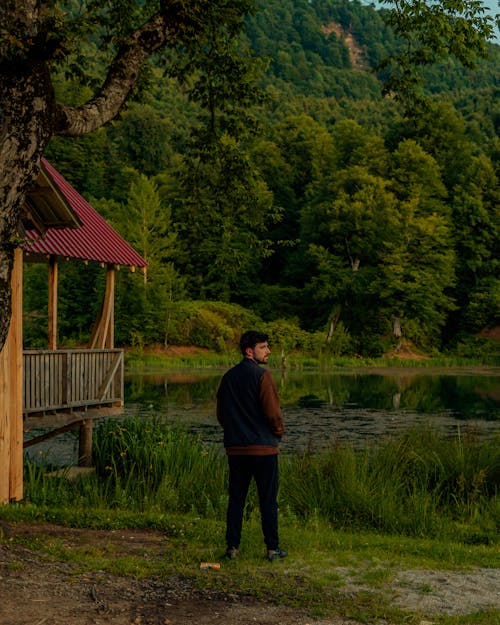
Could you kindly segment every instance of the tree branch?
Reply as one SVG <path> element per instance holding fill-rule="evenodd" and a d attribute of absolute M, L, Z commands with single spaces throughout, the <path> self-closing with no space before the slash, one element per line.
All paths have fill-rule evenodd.
<path fill-rule="evenodd" d="M 117 115 L 137 80 L 142 66 L 149 56 L 166 44 L 169 34 L 175 39 L 175 27 L 167 25 L 167 17 L 163 14 L 157 13 L 122 45 L 109 69 L 106 79 L 98 93 L 81 107 L 73 107 L 57 104 L 56 117 L 54 132 L 58 135 L 71 136 L 79 136 L 93 131 L 111 120 Z"/>

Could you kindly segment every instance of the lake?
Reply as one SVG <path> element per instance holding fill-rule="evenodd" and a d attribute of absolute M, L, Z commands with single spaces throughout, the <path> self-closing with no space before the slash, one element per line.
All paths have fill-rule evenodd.
<path fill-rule="evenodd" d="M 318 449 L 335 441 L 344 440 L 360 444 L 413 427 L 426 427 L 431 426 L 450 434 L 472 432 L 482 436 L 494 436 L 500 432 L 500 369 L 464 370 L 382 369 L 339 372 L 297 371 L 273 371 L 285 415 L 286 434 L 282 442 L 283 451 L 297 451 L 309 446 Z M 221 431 L 215 419 L 215 395 L 223 370 L 184 371 L 177 372 L 130 374 L 126 376 L 125 395 L 127 415 L 157 415 L 173 423 L 180 423 L 197 433 L 206 441 L 221 442 Z"/>
<path fill-rule="evenodd" d="M 471 433 L 483 437 L 494 437 L 500 433 L 500 368 L 462 369 L 377 369 L 321 371 L 272 370 L 285 414 L 286 433 L 281 446 L 283 453 L 300 451 L 308 447 L 319 449 L 341 440 L 360 445 L 376 442 L 382 437 L 401 432 L 411 427 L 431 427 L 450 435 Z M 172 424 L 181 424 L 207 442 L 221 444 L 222 434 L 215 417 L 215 398 L 218 385 L 224 369 L 183 370 L 176 371 L 127 373 L 125 377 L 125 416 L 159 417 Z M 70 432 L 28 450 L 31 457 L 37 456 L 55 457 L 60 465 L 77 463 L 78 437 L 77 432 Z"/>

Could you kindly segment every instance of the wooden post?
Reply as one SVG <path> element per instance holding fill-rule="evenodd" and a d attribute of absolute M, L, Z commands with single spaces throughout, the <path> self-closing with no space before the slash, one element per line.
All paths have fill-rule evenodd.
<path fill-rule="evenodd" d="M 84 421 L 80 427 L 79 438 L 79 454 L 78 465 L 82 467 L 88 467 L 92 466 L 92 439 L 93 423 L 92 418 L 89 418 Z"/>
<path fill-rule="evenodd" d="M 56 255 L 51 255 L 49 261 L 49 272 L 48 295 L 48 349 L 53 350 L 57 349 L 58 316 L 58 264 Z"/>
<path fill-rule="evenodd" d="M 99 348 L 105 348 L 110 349 L 114 348 L 114 302 L 115 280 L 115 270 L 113 264 L 108 264 L 106 278 L 106 288 L 99 316 L 94 325 L 89 343 L 90 349 Z"/>
<path fill-rule="evenodd" d="M 10 328 L 5 344 L 0 354 L 0 370 L 2 374 L 0 380 L 0 502 L 5 503 L 11 501 L 21 500 L 23 496 L 23 432 L 22 409 L 22 249 L 16 249 L 14 257 L 14 263 L 11 277 L 12 295 L 12 312 Z"/>
<path fill-rule="evenodd" d="M 11 415 L 10 438 L 11 443 L 10 464 L 10 473 L 9 500 L 14 501 L 20 501 L 23 497 L 23 373 L 22 285 L 23 279 L 23 252 L 21 248 L 16 248 L 14 258 L 14 268 L 12 278 L 13 317 L 11 323 L 12 340 L 10 356 L 11 370 Z"/>
<path fill-rule="evenodd" d="M 114 305 L 115 283 L 115 270 L 112 264 L 107 266 L 106 283 L 106 313 L 105 346 L 108 350 L 114 348 Z"/>
<path fill-rule="evenodd" d="M 0 503 L 5 503 L 9 502 L 10 488 L 10 439 L 11 435 L 10 430 L 10 331 L 7 339 L 0 353 L 0 369 L 1 373 L 0 380 Z"/>

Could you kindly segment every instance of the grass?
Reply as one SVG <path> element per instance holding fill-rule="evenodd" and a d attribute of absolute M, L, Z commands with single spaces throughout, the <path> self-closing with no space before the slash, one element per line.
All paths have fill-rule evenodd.
<path fill-rule="evenodd" d="M 320 452 L 284 455 L 280 459 L 281 483 L 279 504 L 286 515 L 306 522 L 318 518 L 346 529 L 373 530 L 419 537 L 454 536 L 469 544 L 499 542 L 500 516 L 500 452 L 497 438 L 485 441 L 462 437 L 460 433 L 454 438 L 419 428 L 394 437 L 378 440 L 377 444 L 358 449 L 346 443 L 338 443 Z M 200 438 L 155 419 L 132 418 L 119 422 L 105 421 L 96 429 L 93 448 L 96 475 L 75 482 L 47 476 L 50 468 L 27 461 L 25 473 L 25 495 L 38 506 L 121 509 L 153 515 L 165 512 L 193 512 L 203 517 L 224 519 L 226 504 L 227 463 L 218 446 L 204 444 Z M 259 509 L 254 487 L 249 494 L 247 509 L 251 515 Z"/>
<path fill-rule="evenodd" d="M 355 356 L 337 356 L 326 354 L 311 354 L 299 352 L 293 352 L 287 355 L 287 367 L 291 369 L 317 369 L 322 370 L 372 368 L 391 368 L 396 367 L 400 368 L 465 367 L 500 366 L 500 358 L 498 354 L 483 353 L 472 357 L 439 354 L 423 358 L 410 358 L 386 357 L 374 358 Z M 187 350 L 180 355 L 174 353 L 155 352 L 144 349 L 140 350 L 129 349 L 125 356 L 125 362 L 128 369 L 157 369 L 200 368 L 217 367 L 226 368 L 232 366 L 241 356 L 237 349 L 224 352 L 219 352 L 195 349 Z M 278 364 L 279 356 L 273 358 Z M 279 348 L 274 353 L 279 354 Z"/>
<path fill-rule="evenodd" d="M 423 615 L 396 607 L 389 601 L 391 584 L 401 571 L 419 569 L 454 571 L 482 567 L 500 567 L 500 554 L 495 546 L 478 545 L 472 547 L 447 540 L 414 538 L 370 532 L 352 532 L 341 530 L 322 520 L 304 522 L 284 516 L 281 520 L 282 543 L 289 549 L 289 557 L 282 562 L 269 564 L 265 559 L 258 515 L 254 514 L 246 519 L 239 560 L 223 562 L 224 524 L 220 520 L 203 518 L 189 513 L 164 515 L 157 525 L 166 538 L 156 546 L 148 544 L 138 552 L 127 545 L 119 547 L 108 541 L 71 545 L 54 537 L 33 532 L 25 541 L 26 546 L 44 553 L 57 560 L 78 563 L 80 570 L 102 572 L 145 578 L 167 579 L 171 576 L 180 576 L 191 579 L 199 588 L 251 596 L 303 609 L 318 617 L 340 617 L 354 619 L 362 623 L 374 623 L 384 619 L 394 625 L 418 624 Z M 474 616 L 432 616 L 432 623 L 446 625 L 492 625 L 500 615 L 500 611 L 490 611 Z M 0 508 L 0 517 L 21 520 L 41 518 L 31 505 Z M 115 511 L 113 525 L 139 526 L 145 522 L 141 514 L 133 515 Z M 105 518 L 105 511 L 88 512 L 87 521 L 94 527 L 109 528 L 109 518 Z M 203 561 L 221 562 L 220 571 L 201 571 L 199 565 Z M 54 511 L 56 519 L 71 525 L 71 515 L 68 510 Z"/>
<path fill-rule="evenodd" d="M 413 569 L 464 570 L 474 567 L 500 568 L 500 456 L 498 440 L 483 442 L 457 435 L 453 440 L 428 430 L 410 431 L 361 450 L 342 443 L 320 453 L 281 456 L 280 518 L 282 543 L 291 556 L 273 567 L 265 561 L 255 488 L 249 494 L 240 559 L 223 564 L 220 571 L 199 571 L 200 561 L 221 561 L 224 545 L 226 494 L 226 459 L 217 448 L 203 444 L 199 438 L 157 420 L 129 419 L 121 422 L 105 422 L 96 428 L 94 442 L 96 474 L 70 481 L 64 476 L 48 477 L 51 467 L 26 462 L 24 504 L 0 507 L 0 520 L 46 521 L 74 527 L 102 529 L 143 528 L 160 531 L 166 537 L 160 558 L 149 552 L 120 552 L 112 545 L 87 544 L 71 548 L 53 538 L 33 534 L 29 545 L 60 559 L 78 562 L 87 570 L 101 570 L 138 577 L 181 575 L 194 580 L 198 587 L 245 594 L 303 608 L 317 615 L 350 617 L 366 624 L 385 619 L 396 625 L 420 623 L 420 615 L 394 608 L 388 598 L 391 583 L 400 571 Z M 446 625 L 489 625 L 500 620 L 499 611 L 466 617 L 433 616 L 432 623 Z M 346 584 L 355 584 L 356 593 L 344 592 Z"/>

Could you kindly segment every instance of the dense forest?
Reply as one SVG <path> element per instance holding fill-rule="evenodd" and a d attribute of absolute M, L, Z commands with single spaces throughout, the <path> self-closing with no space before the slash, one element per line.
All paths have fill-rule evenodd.
<path fill-rule="evenodd" d="M 115 122 L 78 140 L 54 137 L 45 156 L 148 262 L 147 280 L 126 270 L 118 273 L 116 302 L 116 340 L 124 345 L 191 344 L 224 350 L 247 325 L 256 324 L 268 328 L 274 341 L 289 349 L 327 349 L 336 354 L 382 355 L 403 340 L 427 352 L 483 350 L 488 331 L 500 325 L 500 199 L 498 158 L 500 151 L 500 46 L 487 43 L 487 57 L 466 68 L 451 56 L 425 65 L 419 98 L 405 99 L 404 74 L 398 92 L 391 90 L 389 61 L 404 45 L 390 25 L 385 10 L 346 0 L 258 0 L 242 31 L 232 38 L 214 31 L 213 40 L 201 43 L 189 56 L 197 71 L 188 75 L 182 54 L 158 56 L 143 74 L 142 87 Z M 66 263 L 60 271 L 60 339 L 68 345 L 86 342 L 96 313 L 87 303 L 101 304 L 95 292 L 103 289 L 104 273 L 99 266 Z M 27 266 L 25 339 L 29 346 L 43 346 L 46 340 L 46 266 Z M 85 88 L 71 72 L 59 74 L 58 88 L 67 101 L 78 103 L 86 98 Z M 96 49 L 87 72 L 97 75 L 102 53 Z"/>

